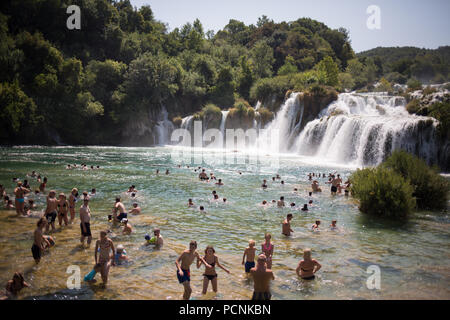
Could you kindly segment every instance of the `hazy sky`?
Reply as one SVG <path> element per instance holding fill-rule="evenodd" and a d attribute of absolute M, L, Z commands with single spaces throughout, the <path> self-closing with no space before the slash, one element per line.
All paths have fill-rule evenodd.
<path fill-rule="evenodd" d="M 345 27 L 349 30 L 353 49 L 358 52 L 380 46 L 413 46 L 427 48 L 436 48 L 443 45 L 450 45 L 450 0 L 429 0 L 425 1 L 409 0 L 131 0 L 132 5 L 138 7 L 146 4 L 150 5 L 157 20 L 168 23 L 170 30 L 181 26 L 187 22 L 193 22 L 197 17 L 202 22 L 204 29 L 217 31 L 225 26 L 231 18 L 242 21 L 247 25 L 256 23 L 259 16 L 266 15 L 276 22 L 297 20 L 302 17 L 309 17 L 324 23 L 331 28 Z M 381 24 L 381 30 L 371 30 L 366 26 L 366 22 L 370 15 L 365 12 L 370 5 L 376 5 L 380 8 Z"/>

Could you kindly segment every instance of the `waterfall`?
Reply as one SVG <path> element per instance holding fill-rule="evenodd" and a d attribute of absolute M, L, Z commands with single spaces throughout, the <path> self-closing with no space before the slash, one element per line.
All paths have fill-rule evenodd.
<path fill-rule="evenodd" d="M 192 137 L 187 133 L 192 131 L 191 130 L 193 120 L 193 116 L 191 114 L 190 116 L 184 117 L 182 120 L 180 128 L 186 130 L 183 135 L 183 139 L 180 145 L 188 147 L 191 146 L 192 142 Z"/>
<path fill-rule="evenodd" d="M 222 112 L 222 116 L 221 123 L 219 129 L 222 134 L 222 135 L 225 139 L 225 131 L 226 125 L 226 121 L 229 111 L 220 111 Z"/>
<path fill-rule="evenodd" d="M 156 143 L 159 145 L 165 145 L 169 144 L 169 138 L 171 133 L 174 129 L 173 123 L 172 122 L 168 120 L 168 113 L 165 107 L 163 106 L 159 115 L 157 123 L 155 127 L 156 131 Z"/>
<path fill-rule="evenodd" d="M 316 119 L 308 123 L 297 139 L 291 151 L 303 155 L 312 156 L 340 163 L 351 163 L 357 165 L 375 165 L 381 163 L 393 150 L 402 149 L 417 155 L 431 163 L 437 158 L 436 126 L 438 122 L 432 118 L 410 115 L 405 108 L 406 101 L 401 97 L 395 97 L 379 94 L 366 94 L 344 93 L 339 95 L 338 100 L 334 102 L 319 115 L 321 119 Z"/>

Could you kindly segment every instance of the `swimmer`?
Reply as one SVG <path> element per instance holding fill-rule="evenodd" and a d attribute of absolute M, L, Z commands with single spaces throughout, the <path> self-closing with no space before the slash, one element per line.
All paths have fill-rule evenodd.
<path fill-rule="evenodd" d="M 278 173 L 276 176 L 276 179 L 281 179 L 280 175 Z"/>
<path fill-rule="evenodd" d="M 106 286 L 108 279 L 109 270 L 111 265 L 115 265 L 114 258 L 115 250 L 114 245 L 112 240 L 107 237 L 107 231 L 100 231 L 100 239 L 96 241 L 94 252 L 95 256 L 95 264 L 100 264 L 100 270 L 103 283 L 103 286 Z M 111 253 L 112 250 L 112 255 Z"/>
<path fill-rule="evenodd" d="M 210 179 L 213 180 L 217 180 L 213 173 L 210 173 Z"/>
<path fill-rule="evenodd" d="M 167 175 L 169 175 L 169 170 L 167 169 L 165 173 Z"/>
<path fill-rule="evenodd" d="M 218 257 L 215 253 L 213 246 L 207 246 L 205 250 L 205 255 L 201 261 L 198 257 L 197 260 L 197 269 L 203 264 L 203 261 L 207 262 L 210 265 L 208 266 L 205 265 L 205 272 L 203 275 L 203 287 L 202 294 L 206 294 L 208 289 L 209 281 L 211 281 L 214 293 L 217 293 L 218 286 L 217 279 L 217 274 L 215 270 L 215 264 L 219 267 L 229 274 L 230 274 L 230 271 L 221 265 Z"/>
<path fill-rule="evenodd" d="M 303 253 L 303 260 L 300 261 L 298 265 L 296 270 L 296 274 L 301 278 L 305 280 L 311 280 L 315 279 L 315 273 L 322 267 L 320 263 L 316 260 L 315 259 L 311 259 L 311 249 L 305 249 Z"/>
<path fill-rule="evenodd" d="M 58 201 L 56 198 L 56 192 L 55 190 L 51 190 L 48 195 L 47 198 L 47 205 L 44 216 L 47 219 L 48 223 L 46 227 L 46 231 L 47 233 L 49 229 L 49 225 L 51 225 L 53 232 L 56 228 L 55 227 L 55 223 L 57 215 L 57 207 Z"/>
<path fill-rule="evenodd" d="M 36 264 L 38 264 L 40 261 L 42 254 L 42 253 L 46 246 L 44 245 L 50 246 L 52 246 L 51 245 L 47 239 L 43 234 L 43 231 L 47 224 L 47 220 L 43 217 L 42 216 L 37 223 L 37 227 L 34 232 L 34 240 L 33 244 L 31 248 L 32 254 Z"/>
<path fill-rule="evenodd" d="M 313 191 L 314 192 L 322 192 L 322 189 L 320 188 L 317 180 L 314 180 L 312 184 L 311 183 L 311 187 Z"/>
<path fill-rule="evenodd" d="M 227 199 L 225 198 L 223 198 L 223 203 L 226 203 Z"/>
<path fill-rule="evenodd" d="M 220 197 L 216 194 L 214 194 L 214 199 L 212 200 L 218 200 L 219 198 Z"/>
<path fill-rule="evenodd" d="M 272 258 L 274 250 L 274 246 L 271 242 L 271 235 L 270 233 L 266 233 L 265 236 L 265 241 L 261 246 L 261 250 L 267 259 L 267 268 L 270 269 L 271 269 L 272 263 Z"/>
<path fill-rule="evenodd" d="M 262 185 L 260 186 L 264 189 L 268 188 L 267 187 L 267 183 L 266 179 L 264 179 Z"/>
<path fill-rule="evenodd" d="M 268 204 L 266 200 L 263 200 L 262 203 L 263 206 L 266 206 Z"/>
<path fill-rule="evenodd" d="M 272 181 L 275 182 L 275 177 L 272 177 Z"/>
<path fill-rule="evenodd" d="M 160 233 L 160 229 L 159 228 L 155 228 L 153 232 L 154 232 L 154 236 L 156 240 L 155 243 L 155 247 L 159 248 L 162 247 L 163 243 L 163 238 Z"/>
<path fill-rule="evenodd" d="M 69 210 L 71 218 L 70 219 L 70 223 L 72 223 L 75 218 L 75 204 L 78 199 L 78 190 L 77 188 L 73 188 L 69 197 Z"/>
<path fill-rule="evenodd" d="M 217 181 L 215 184 L 220 186 L 225 184 L 222 183 L 222 179 L 218 179 L 218 183 Z"/>
<path fill-rule="evenodd" d="M 258 256 L 257 262 L 257 266 L 250 270 L 250 274 L 254 281 L 254 290 L 252 300 L 270 300 L 271 298 L 270 285 L 270 281 L 275 279 L 274 275 L 272 271 L 268 266 L 268 264 L 266 264 L 267 258 L 264 254 Z"/>
<path fill-rule="evenodd" d="M 96 194 L 96 190 L 97 189 L 93 188 L 92 187 L 91 192 L 89 195 L 91 197 L 95 196 Z"/>
<path fill-rule="evenodd" d="M 199 206 L 201 207 L 199 208 L 200 212 L 205 213 L 206 213 L 204 207 L 203 206 Z"/>
<path fill-rule="evenodd" d="M 305 203 L 301 209 L 303 211 L 308 211 L 308 205 L 306 204 Z"/>
<path fill-rule="evenodd" d="M 337 220 L 333 220 L 330 226 L 330 230 L 335 231 L 339 231 L 339 229 L 336 224 L 337 222 Z"/>
<path fill-rule="evenodd" d="M 47 177 L 44 177 L 43 181 L 40 185 L 39 188 L 40 192 L 45 193 L 45 189 L 47 184 Z"/>
<path fill-rule="evenodd" d="M 248 247 L 244 250 L 243 258 L 242 259 L 242 263 L 245 267 L 245 272 L 248 274 L 253 267 L 255 267 L 255 257 L 256 249 L 255 247 L 256 243 L 255 241 L 251 239 L 248 243 Z"/>
<path fill-rule="evenodd" d="M 192 200 L 193 199 L 188 199 L 188 207 L 194 207 L 195 205 Z"/>
<path fill-rule="evenodd" d="M 183 297 L 184 300 L 189 300 L 191 295 L 192 291 L 190 284 L 190 267 L 194 260 L 196 258 L 200 260 L 204 263 L 206 267 L 212 268 L 212 266 L 207 263 L 202 257 L 200 257 L 196 250 L 197 248 L 197 241 L 191 241 L 189 245 L 189 249 L 183 251 L 183 253 L 179 256 L 175 262 L 177 269 L 177 277 L 180 284 L 183 284 L 184 288 L 184 292 Z"/>
<path fill-rule="evenodd" d="M 15 206 L 17 215 L 21 215 L 19 214 L 25 215 L 24 208 L 24 197 L 26 192 L 30 192 L 30 190 L 24 187 L 23 188 L 22 182 L 18 181 L 17 186 L 14 190 L 15 200 Z"/>
<path fill-rule="evenodd" d="M 133 204 L 133 208 L 128 212 L 131 214 L 136 215 L 141 214 L 141 209 L 138 205 L 138 203 L 134 202 Z"/>
<path fill-rule="evenodd" d="M 83 199 L 83 205 L 79 208 L 80 220 L 81 235 L 80 240 L 81 244 L 84 248 L 84 240 L 86 236 L 87 238 L 87 244 L 89 248 L 92 238 L 92 236 L 90 226 L 90 222 L 91 214 L 89 206 L 89 200 L 90 200 L 89 196 L 88 196 Z"/>
<path fill-rule="evenodd" d="M 281 196 L 280 198 L 281 199 L 277 201 L 277 207 L 280 208 L 285 206 L 284 197 L 285 196 Z"/>
<path fill-rule="evenodd" d="M 125 207 L 121 201 L 120 197 L 116 197 L 115 202 L 113 209 L 113 215 L 114 213 L 113 220 L 114 224 L 115 224 L 121 221 L 122 219 L 127 218 L 127 215 Z M 117 211 L 119 211 L 119 213 L 117 216 Z"/>
<path fill-rule="evenodd" d="M 312 227 L 312 231 L 317 231 L 315 230 L 319 231 L 319 226 L 321 222 L 318 220 L 316 221 L 315 222 L 315 223 Z"/>
<path fill-rule="evenodd" d="M 30 216 L 31 214 L 31 210 L 37 207 L 36 206 L 34 203 L 34 200 L 29 198 L 28 203 L 26 203 L 24 207 L 24 211 L 26 216 Z"/>
<path fill-rule="evenodd" d="M 12 200 L 7 200 L 6 209 L 7 210 L 14 210 L 15 208 L 12 202 Z"/>
<path fill-rule="evenodd" d="M 57 203 L 58 221 L 60 228 L 62 225 L 62 224 L 63 219 L 66 226 L 68 225 L 68 219 L 69 203 L 64 193 L 60 193 L 59 195 L 59 199 Z"/>
<path fill-rule="evenodd" d="M 208 179 L 206 172 L 205 174 L 205 169 L 202 169 L 202 171 L 199 175 L 199 179 L 201 180 L 205 180 Z"/>
<path fill-rule="evenodd" d="M 131 234 L 133 230 L 131 224 L 128 223 L 128 219 L 126 218 L 125 218 L 121 220 L 121 223 L 124 224 L 123 233 L 123 234 L 127 235 Z"/>
<path fill-rule="evenodd" d="M 286 218 L 283 222 L 282 227 L 282 234 L 286 236 L 290 236 L 292 232 L 295 232 L 291 229 L 290 222 L 293 218 L 293 215 L 289 213 Z"/>
<path fill-rule="evenodd" d="M 156 175 L 159 175 L 159 171 L 160 172 L 158 168 L 156 171 Z"/>
<path fill-rule="evenodd" d="M 281 182 L 281 185 L 284 185 L 285 184 L 283 179 Z"/>
<path fill-rule="evenodd" d="M 295 203 L 290 203 L 290 206 L 292 209 L 295 208 Z"/>
<path fill-rule="evenodd" d="M 82 196 L 83 194 L 83 199 L 87 197 L 88 196 L 88 192 L 87 191 L 83 191 Z"/>

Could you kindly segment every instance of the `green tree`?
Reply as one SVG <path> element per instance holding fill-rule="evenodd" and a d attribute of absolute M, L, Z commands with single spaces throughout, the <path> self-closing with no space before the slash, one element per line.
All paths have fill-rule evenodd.
<path fill-rule="evenodd" d="M 298 69 L 292 56 L 287 56 L 285 62 L 285 63 L 278 71 L 278 75 L 284 75 L 293 74 L 298 72 Z"/>
<path fill-rule="evenodd" d="M 324 75 L 324 84 L 327 85 L 332 86 L 336 86 L 340 83 L 338 78 L 339 74 L 339 70 L 338 66 L 330 56 L 326 56 L 322 61 L 320 61 L 316 67 L 317 70 Z"/>
<path fill-rule="evenodd" d="M 272 70 L 272 64 L 274 63 L 273 50 L 265 41 L 258 41 L 255 45 L 251 50 L 251 54 L 253 69 L 256 78 L 263 78 L 272 76 L 273 71 Z"/>

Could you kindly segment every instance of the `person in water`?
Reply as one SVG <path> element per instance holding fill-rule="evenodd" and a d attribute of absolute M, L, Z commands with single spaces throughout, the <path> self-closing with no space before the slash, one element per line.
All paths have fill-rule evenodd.
<path fill-rule="evenodd" d="M 293 218 L 293 215 L 290 213 L 288 213 L 286 218 L 283 222 L 282 227 L 282 234 L 286 236 L 290 236 L 292 232 L 294 232 L 291 228 L 291 227 L 290 223 Z"/>
<path fill-rule="evenodd" d="M 25 193 L 30 192 L 30 190 L 24 187 L 23 188 L 22 182 L 18 181 L 17 186 L 14 190 L 15 200 L 15 206 L 17 215 L 25 215 L 24 208 L 24 199 Z"/>
<path fill-rule="evenodd" d="M 80 241 L 82 246 L 84 247 L 84 241 L 87 236 L 87 244 L 89 248 L 92 238 L 92 236 L 90 226 L 90 222 L 91 214 L 89 206 L 89 200 L 90 200 L 89 196 L 88 196 L 83 199 L 83 205 L 81 206 L 79 211 L 80 217 L 81 222 L 80 223 L 81 234 Z"/>
<path fill-rule="evenodd" d="M 43 217 L 41 217 L 37 223 L 37 227 L 34 232 L 34 240 L 33 244 L 31 248 L 32 254 L 36 264 L 38 264 L 39 263 L 43 252 L 46 246 L 50 247 L 51 245 L 47 238 L 43 235 L 43 231 L 47 224 L 47 220 Z"/>
<path fill-rule="evenodd" d="M 225 184 L 222 183 L 222 179 L 218 179 L 218 183 L 217 181 L 215 184 L 220 186 Z"/>
<path fill-rule="evenodd" d="M 268 188 L 267 187 L 267 183 L 266 179 L 264 179 L 262 185 L 260 186 L 264 189 Z"/>
<path fill-rule="evenodd" d="M 203 275 L 203 287 L 202 294 L 206 294 L 208 287 L 210 281 L 211 281 L 212 287 L 214 292 L 217 293 L 218 286 L 217 279 L 217 274 L 215 270 L 215 264 L 229 274 L 231 272 L 221 265 L 213 247 L 208 245 L 205 250 L 205 255 L 202 260 L 197 259 L 197 268 L 200 268 L 204 261 L 208 263 L 209 267 L 205 265 L 205 272 Z"/>
<path fill-rule="evenodd" d="M 5 208 L 7 209 L 5 210 L 14 210 L 15 208 L 12 202 L 12 200 L 7 200 L 7 203 Z"/>
<path fill-rule="evenodd" d="M 300 261 L 298 265 L 296 270 L 296 274 L 301 278 L 305 280 L 311 280 L 315 279 L 315 273 L 322 267 L 320 263 L 316 260 L 315 259 L 311 259 L 311 249 L 308 248 L 304 250 L 303 255 L 303 260 Z"/>
<path fill-rule="evenodd" d="M 120 197 L 116 197 L 114 206 L 113 210 L 114 216 L 114 223 L 122 222 L 121 221 L 122 219 L 127 218 L 127 215 L 125 207 L 121 201 Z M 119 211 L 119 213 L 117 216 L 117 211 Z"/>
<path fill-rule="evenodd" d="M 301 210 L 304 211 L 308 211 L 308 205 L 306 204 L 304 204 Z"/>
<path fill-rule="evenodd" d="M 312 227 L 312 231 L 316 231 L 316 230 L 318 231 L 319 230 L 319 226 L 321 222 L 319 221 L 321 220 L 317 220 L 316 222 L 315 220 L 315 223 Z"/>
<path fill-rule="evenodd" d="M 134 202 L 133 204 L 133 208 L 131 209 L 129 213 L 135 215 L 141 214 L 141 209 L 138 205 L 138 203 Z"/>
<path fill-rule="evenodd" d="M 193 262 L 195 258 L 200 259 L 204 263 L 206 267 L 211 268 L 213 267 L 207 263 L 202 257 L 200 257 L 196 250 L 197 248 L 197 241 L 191 241 L 189 245 L 189 249 L 183 251 L 183 253 L 179 256 L 175 262 L 177 269 L 177 277 L 180 284 L 183 284 L 184 288 L 184 292 L 183 297 L 184 300 L 189 300 L 191 295 L 192 291 L 190 284 L 190 267 Z"/>
<path fill-rule="evenodd" d="M 314 180 L 312 184 L 311 183 L 311 187 L 313 191 L 314 192 L 322 192 L 322 190 L 319 186 L 319 184 L 317 180 Z"/>
<path fill-rule="evenodd" d="M 51 190 L 48 195 L 47 198 L 47 206 L 45 211 L 45 215 L 44 215 L 48 222 L 46 229 L 46 232 L 48 232 L 49 226 L 50 224 L 53 232 L 56 228 L 55 227 L 55 223 L 57 215 L 57 207 L 58 201 L 56 198 L 56 192 L 55 190 Z"/>
<path fill-rule="evenodd" d="M 44 177 L 43 180 L 44 181 L 40 184 L 39 188 L 40 192 L 45 193 L 45 189 L 47 184 L 47 177 Z"/>
<path fill-rule="evenodd" d="M 199 179 L 202 180 L 207 180 L 208 178 L 207 173 L 206 175 L 205 169 L 202 169 L 202 171 L 199 175 Z"/>
<path fill-rule="evenodd" d="M 266 233 L 265 236 L 265 241 L 266 242 L 262 243 L 261 248 L 262 253 L 265 255 L 268 269 L 271 269 L 272 265 L 272 259 L 274 250 L 274 246 L 271 242 L 271 235 L 270 233 Z"/>
<path fill-rule="evenodd" d="M 280 200 L 277 201 L 277 207 L 280 208 L 285 207 L 284 196 L 282 196 L 281 195 Z"/>
<path fill-rule="evenodd" d="M 257 261 L 257 266 L 250 270 L 250 274 L 254 281 L 254 290 L 252 300 L 270 300 L 271 298 L 270 285 L 270 281 L 275 279 L 274 275 L 271 269 L 266 265 L 267 257 L 263 254 L 259 254 Z"/>
<path fill-rule="evenodd" d="M 19 272 L 15 272 L 12 279 L 7 282 L 5 290 L 5 298 L 15 299 L 23 288 L 30 287 L 30 285 L 24 280 L 24 276 Z"/>
<path fill-rule="evenodd" d="M 194 207 L 195 206 L 192 200 L 193 199 L 188 199 L 188 207 Z"/>
<path fill-rule="evenodd" d="M 106 285 L 108 281 L 109 270 L 111 265 L 115 266 L 114 258 L 115 250 L 114 245 L 112 240 L 107 237 L 107 231 L 100 231 L 100 239 L 96 241 L 94 252 L 95 258 L 95 264 L 100 264 L 101 269 L 100 269 L 102 281 L 103 281 L 103 286 L 107 286 Z"/>
<path fill-rule="evenodd" d="M 64 222 L 67 227 L 68 223 L 68 222 L 69 203 L 64 193 L 60 193 L 59 195 L 59 199 L 57 203 L 58 218 L 58 222 L 60 227 L 62 226 L 62 221 L 64 221 Z"/>
<path fill-rule="evenodd" d="M 75 208 L 76 202 L 78 199 L 78 190 L 77 188 L 73 188 L 69 197 L 69 206 L 70 218 L 70 222 L 72 225 L 74 218 L 75 220 Z"/>
<path fill-rule="evenodd" d="M 337 220 L 333 220 L 330 226 L 330 230 L 335 231 L 339 231 L 339 229 L 336 224 L 337 222 Z"/>
<path fill-rule="evenodd" d="M 28 202 L 29 203 L 26 203 L 24 207 L 24 211 L 26 216 L 30 216 L 31 214 L 31 210 L 36 208 L 36 204 L 35 206 L 34 201 L 33 199 L 29 199 Z"/>
<path fill-rule="evenodd" d="M 205 211 L 204 206 L 200 206 L 199 208 L 200 212 L 205 213 Z"/>
<path fill-rule="evenodd" d="M 253 267 L 255 267 L 255 258 L 256 250 L 255 245 L 256 245 L 255 241 L 251 239 L 248 243 L 248 247 L 244 250 L 243 258 L 242 259 L 242 263 L 245 267 L 245 272 L 248 274 Z"/>
<path fill-rule="evenodd" d="M 114 260 L 116 265 L 120 265 L 124 262 L 128 261 L 129 259 L 125 250 L 124 246 L 121 244 L 119 244 L 116 249 L 116 253 L 114 256 Z"/>
<path fill-rule="evenodd" d="M 121 222 L 124 226 L 123 230 L 123 234 L 127 235 L 131 234 L 133 230 L 131 224 L 128 223 L 128 219 L 126 218 L 125 218 L 121 220 Z"/>

